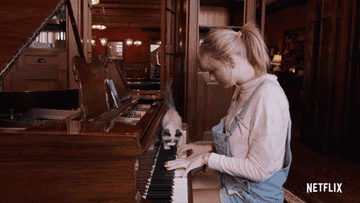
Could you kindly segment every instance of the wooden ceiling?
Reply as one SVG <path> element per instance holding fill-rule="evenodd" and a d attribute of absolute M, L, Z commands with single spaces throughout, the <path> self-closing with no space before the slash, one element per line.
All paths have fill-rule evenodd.
<path fill-rule="evenodd" d="M 104 24 L 109 27 L 115 26 L 118 27 L 124 27 L 133 26 L 131 27 L 159 28 L 161 24 L 161 0 L 100 0 L 100 4 L 93 5 L 92 14 L 92 18 L 93 24 Z M 228 7 L 234 3 L 244 0 L 200 0 L 200 4 L 203 6 L 213 6 Z M 279 8 L 289 4 L 298 1 L 296 0 L 266 0 L 267 10 L 271 7 L 272 12 L 277 12 Z M 259 5 L 260 5 L 261 0 L 257 0 Z"/>
<path fill-rule="evenodd" d="M 92 17 L 93 24 L 104 24 L 109 27 L 113 26 L 122 27 L 132 26 L 137 27 L 160 27 L 161 21 L 161 0 L 100 0 L 100 4 L 94 5 L 93 4 Z"/>

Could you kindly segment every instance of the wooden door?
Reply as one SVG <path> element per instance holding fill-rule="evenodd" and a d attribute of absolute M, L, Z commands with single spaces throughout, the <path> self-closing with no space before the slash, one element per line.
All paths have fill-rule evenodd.
<path fill-rule="evenodd" d="M 186 119 L 189 126 L 189 133 L 191 141 L 212 139 L 211 130 L 214 125 L 218 124 L 221 118 L 225 116 L 230 105 L 233 92 L 232 88 L 227 89 L 223 87 L 218 83 L 209 79 L 209 74 L 198 69 L 197 54 L 199 49 L 200 39 L 204 37 L 207 31 L 216 27 L 229 27 L 238 28 L 247 21 L 251 20 L 255 20 L 256 1 L 246 1 L 247 3 L 240 1 L 223 2 L 224 6 L 217 2 L 218 9 L 214 9 L 211 1 L 205 1 L 197 0 L 188 2 L 188 20 L 187 55 L 186 61 L 187 65 L 186 79 Z M 238 20 L 239 15 L 243 15 L 243 23 Z M 216 21 L 211 19 L 222 19 Z"/>

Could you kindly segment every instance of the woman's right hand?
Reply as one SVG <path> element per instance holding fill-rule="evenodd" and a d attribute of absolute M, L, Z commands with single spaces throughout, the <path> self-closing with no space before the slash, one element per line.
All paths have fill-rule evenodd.
<path fill-rule="evenodd" d="M 186 154 L 188 151 L 192 152 L 192 155 L 195 155 L 204 153 L 208 152 L 212 152 L 214 151 L 214 147 L 213 144 L 200 144 L 190 143 L 188 144 L 184 144 L 180 145 L 177 151 L 177 157 L 179 158 L 183 158 Z"/>

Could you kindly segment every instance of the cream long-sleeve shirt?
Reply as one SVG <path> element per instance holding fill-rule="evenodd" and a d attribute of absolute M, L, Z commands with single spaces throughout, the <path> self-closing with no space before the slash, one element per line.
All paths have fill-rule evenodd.
<path fill-rule="evenodd" d="M 253 181 L 262 181 L 268 178 L 275 172 L 281 169 L 284 160 L 286 139 L 288 125 L 289 123 L 291 128 L 291 121 L 288 100 L 275 75 L 266 74 L 240 86 L 235 90 L 234 97 L 240 94 L 236 107 L 227 115 L 226 122 L 226 127 L 233 119 L 234 115 L 241 111 L 242 104 L 247 101 L 257 86 L 264 80 L 266 80 L 265 84 L 257 92 L 249 103 L 242 119 L 230 138 L 230 143 L 233 157 L 228 157 L 211 152 L 208 163 L 208 167 L 234 176 L 240 176 Z"/>

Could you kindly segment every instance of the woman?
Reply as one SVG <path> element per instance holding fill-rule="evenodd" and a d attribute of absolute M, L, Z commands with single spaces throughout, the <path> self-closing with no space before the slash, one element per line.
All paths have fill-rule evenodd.
<path fill-rule="evenodd" d="M 287 177 L 291 161 L 290 143 L 291 121 L 288 101 L 284 92 L 279 84 L 275 75 L 267 74 L 267 67 L 269 63 L 266 46 L 262 36 L 253 22 L 247 24 L 238 32 L 227 29 L 217 29 L 210 31 L 200 48 L 199 61 L 203 70 L 209 72 L 211 78 L 215 79 L 226 88 L 236 86 L 232 103 L 227 116 L 222 119 L 219 124 L 213 127 L 212 131 L 214 139 L 214 145 L 199 145 L 191 143 L 178 146 L 178 156 L 192 150 L 192 155 L 185 159 L 177 159 L 166 164 L 167 169 L 185 168 L 185 175 L 191 170 L 206 165 L 211 169 L 219 171 L 218 176 L 221 185 L 219 196 L 221 202 L 284 202 L 284 194 L 282 187 Z"/>

